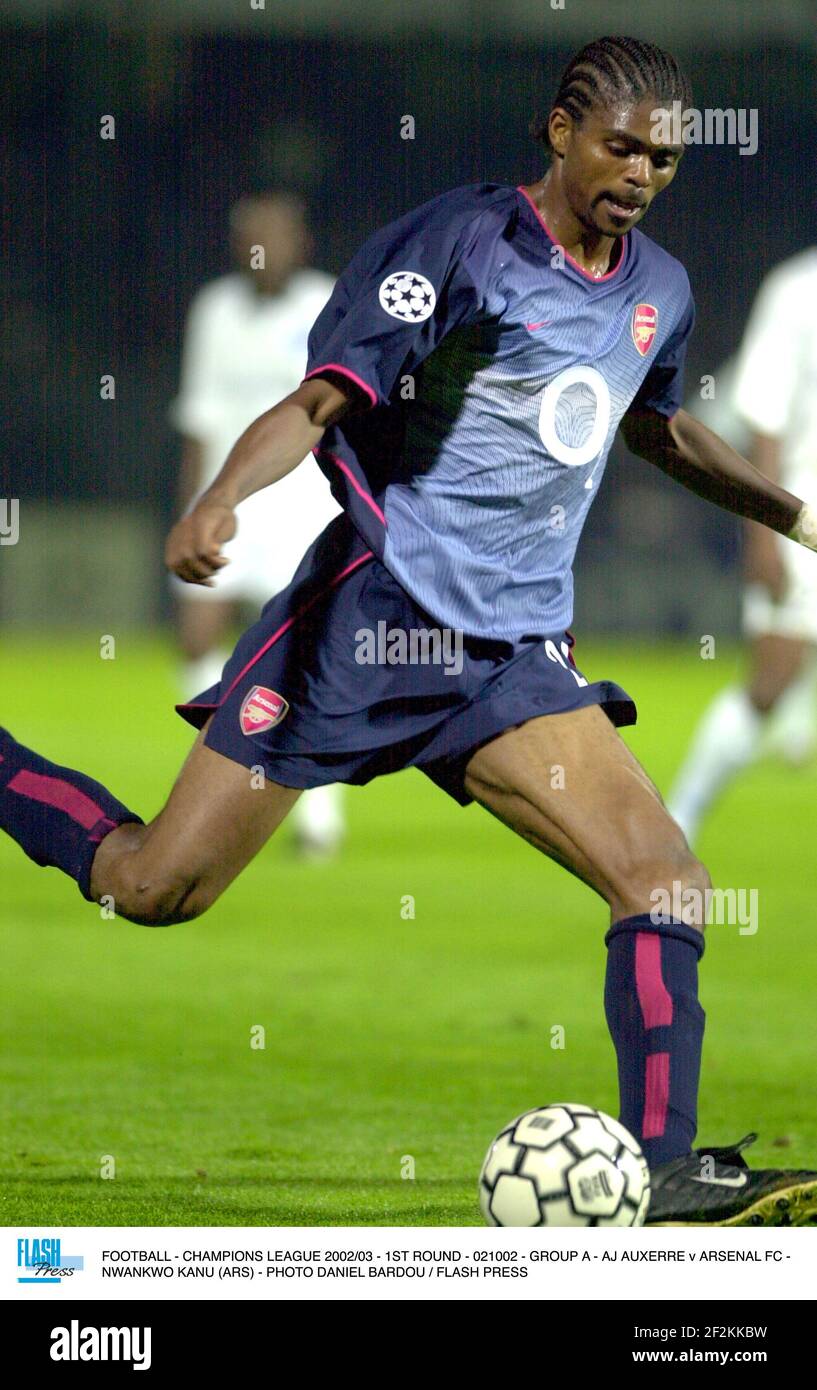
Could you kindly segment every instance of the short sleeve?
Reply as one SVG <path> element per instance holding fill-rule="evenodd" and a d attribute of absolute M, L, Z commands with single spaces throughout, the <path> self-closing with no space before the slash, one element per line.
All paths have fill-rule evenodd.
<path fill-rule="evenodd" d="M 648 372 L 630 407 L 634 412 L 646 410 L 653 411 L 671 419 L 681 407 L 684 396 L 684 369 L 688 342 L 695 323 L 695 307 L 693 298 L 690 292 L 684 312 Z"/>
<path fill-rule="evenodd" d="M 751 429 L 774 438 L 784 434 L 788 425 L 798 378 L 797 367 L 800 345 L 797 324 L 800 318 L 798 285 L 789 274 L 778 271 L 771 274 L 760 289 L 753 307 L 738 357 L 733 393 L 734 407 Z"/>
<path fill-rule="evenodd" d="M 350 379 L 364 391 L 372 406 L 387 403 L 401 374 L 410 374 L 452 329 L 477 319 L 482 306 L 481 282 L 487 255 L 480 214 L 472 208 L 470 216 L 452 215 L 437 199 L 376 233 L 363 247 L 341 276 L 330 299 L 313 326 L 308 345 L 307 377 L 337 373 Z"/>

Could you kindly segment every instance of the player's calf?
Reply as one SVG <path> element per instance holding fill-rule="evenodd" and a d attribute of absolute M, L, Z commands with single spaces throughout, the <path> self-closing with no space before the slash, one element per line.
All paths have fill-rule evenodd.
<path fill-rule="evenodd" d="M 664 806 L 658 792 L 602 712 L 594 708 L 533 720 L 481 748 L 468 765 L 466 787 L 496 816 L 594 888 L 609 903 L 612 923 L 606 937 L 608 953 L 604 1006 L 618 1062 L 621 1123 L 638 1138 L 650 1166 L 688 1155 L 694 1140 L 704 1017 L 698 998 L 697 965 L 704 948 L 703 925 L 710 878 Z M 554 766 L 564 771 L 558 779 L 547 775 Z"/>

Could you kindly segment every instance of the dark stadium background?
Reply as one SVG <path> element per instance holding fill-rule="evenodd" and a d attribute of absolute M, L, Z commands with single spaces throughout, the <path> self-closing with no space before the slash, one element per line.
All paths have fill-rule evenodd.
<path fill-rule="evenodd" d="M 760 149 L 693 145 L 644 228 L 688 267 L 699 311 L 687 372 L 690 392 L 738 346 L 755 290 L 771 266 L 815 240 L 816 0 L 548 0 L 267 0 L 260 10 L 249 0 L 0 0 L 2 224 L 0 340 L 0 532 L 8 499 L 19 499 L 19 544 L 0 544 L 0 721 L 27 747 L 98 778 L 147 820 L 159 811 L 193 737 L 171 708 L 182 691 L 161 547 L 174 512 L 180 442 L 169 426 L 185 312 L 197 287 L 228 269 L 227 210 L 241 193 L 284 183 L 308 196 L 320 267 L 338 273 L 371 230 L 442 191 L 476 180 L 535 181 L 545 165 L 527 125 L 547 108 L 565 63 L 590 38 L 631 33 L 674 50 L 690 70 L 698 108 L 757 108 Z M 299 857 L 291 819 L 202 920 L 159 933 L 104 915 L 56 871 L 37 870 L 6 835 L 0 842 L 0 1227 L 450 1227 L 480 1225 L 477 1179 L 488 1144 L 516 1114 L 566 1098 L 618 1114 L 615 1057 L 602 1010 L 608 917 L 603 901 L 476 806 L 462 810 L 414 769 L 347 791 L 348 839 L 331 863 Z M 766 756 L 729 787 L 701 831 L 701 854 L 719 888 L 759 892 L 760 930 L 721 922 L 709 930 L 700 991 L 707 1017 L 698 1130 L 702 1143 L 726 1144 L 757 1131 L 751 1166 L 817 1168 L 814 1086 L 814 816 L 817 758 L 798 770 Z M 746 668 L 738 627 L 740 526 L 615 447 L 577 564 L 577 662 L 589 680 L 616 679 L 638 701 L 639 721 L 624 737 L 661 791 L 669 790 L 703 709 Z M 115 376 L 116 400 L 100 400 L 100 376 Z M 101 117 L 116 117 L 116 140 L 99 139 Z M 399 138 L 404 114 L 416 119 L 415 140 Z M 251 1045 L 257 1024 L 266 1028 L 266 1048 Z"/>
<path fill-rule="evenodd" d="M 176 386 L 183 315 L 196 287 L 227 268 L 226 213 L 241 192 L 283 182 L 308 195 L 320 267 L 338 273 L 369 231 L 447 188 L 479 179 L 516 182 L 538 178 L 544 158 L 527 131 L 532 114 L 546 108 L 561 70 L 575 48 L 599 32 L 631 32 L 671 46 L 689 68 L 698 107 L 757 107 L 761 146 L 752 158 L 729 146 L 690 147 L 673 188 L 656 206 L 644 227 L 689 269 L 699 311 L 688 369 L 688 389 L 736 348 L 754 292 L 767 269 L 814 238 L 815 24 L 812 4 L 719 3 L 716 15 L 703 4 L 538 4 L 420 4 L 316 3 L 251 10 L 249 0 L 79 5 L 4 0 L 0 21 L 4 94 L 3 277 L 0 495 L 21 497 L 39 542 L 36 577 L 32 548 L 0 567 L 0 618 L 7 623 L 60 625 L 95 616 L 96 593 L 106 589 L 105 612 L 128 624 L 168 616 L 159 546 L 173 513 L 178 444 L 165 413 Z M 583 542 L 577 590 L 579 630 L 683 633 L 736 630 L 738 526 L 732 519 L 697 502 L 616 446 Z M 70 566 L 64 557 L 91 517 L 99 541 Z M 99 377 L 108 371 L 116 377 L 116 402 L 100 401 Z M 99 139 L 99 121 L 105 113 L 116 116 L 116 140 Z M 400 116 L 415 116 L 416 139 L 400 139 Z M 123 556 L 119 577 L 111 573 L 110 550 Z"/>

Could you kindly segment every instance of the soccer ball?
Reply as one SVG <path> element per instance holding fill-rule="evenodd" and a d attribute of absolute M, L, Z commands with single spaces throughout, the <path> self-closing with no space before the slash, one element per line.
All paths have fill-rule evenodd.
<path fill-rule="evenodd" d="M 648 1166 L 636 1139 L 616 1120 L 586 1105 L 561 1103 L 526 1112 L 503 1129 L 488 1149 L 479 1180 L 480 1206 L 487 1225 L 507 1227 L 622 1227 L 643 1225 L 651 1196 Z"/>

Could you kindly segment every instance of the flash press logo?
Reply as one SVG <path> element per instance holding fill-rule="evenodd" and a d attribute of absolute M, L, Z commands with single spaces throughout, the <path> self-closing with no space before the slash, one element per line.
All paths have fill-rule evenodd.
<path fill-rule="evenodd" d="M 41 1238 L 18 1238 L 17 1243 L 17 1254 L 18 1282 L 28 1284 L 51 1284 L 58 1283 L 84 1268 L 84 1257 L 77 1255 L 63 1254 L 61 1250 L 61 1239 L 57 1237 L 43 1237 Z"/>
<path fill-rule="evenodd" d="M 57 1326 L 52 1329 L 50 1357 L 53 1361 L 114 1361 L 131 1362 L 133 1371 L 148 1370 L 151 1365 L 151 1327 L 98 1327 L 87 1326 L 80 1328 L 78 1320 L 73 1319 L 68 1326 Z"/>

